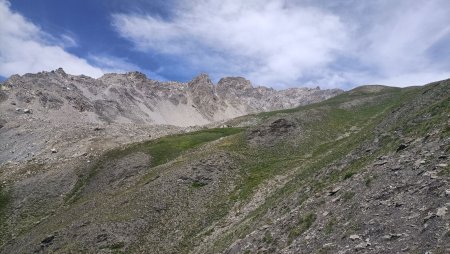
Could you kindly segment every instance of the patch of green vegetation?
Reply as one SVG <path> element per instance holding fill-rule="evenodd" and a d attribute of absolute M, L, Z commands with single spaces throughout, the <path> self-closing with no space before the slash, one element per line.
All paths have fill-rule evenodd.
<path fill-rule="evenodd" d="M 108 245 L 102 246 L 101 245 L 100 249 L 108 249 L 113 253 L 125 253 L 124 250 L 121 250 L 125 247 L 125 243 L 121 241 Z"/>
<path fill-rule="evenodd" d="M 247 199 L 252 195 L 254 191 L 262 182 L 271 177 L 282 172 L 282 169 L 288 168 L 288 164 L 292 164 L 292 160 L 288 158 L 281 156 L 277 156 L 275 152 L 273 154 L 267 153 L 263 155 L 256 155 L 252 158 L 258 161 L 251 160 L 246 162 L 243 162 L 244 166 L 242 174 L 243 174 L 244 178 L 239 187 L 236 191 L 232 197 L 232 200 L 243 200 Z"/>
<path fill-rule="evenodd" d="M 164 137 L 156 140 L 147 142 L 142 145 L 143 150 L 152 156 L 152 160 L 151 165 L 153 167 L 166 163 L 174 159 L 184 152 L 190 149 L 197 147 L 202 144 L 219 139 L 219 138 L 235 134 L 244 130 L 241 128 L 216 128 L 214 129 L 207 129 L 195 132 Z"/>
<path fill-rule="evenodd" d="M 326 247 L 322 247 L 318 250 L 317 250 L 316 254 L 326 254 L 333 253 L 336 251 L 333 251 L 333 247 L 331 246 L 324 246 Z"/>
<path fill-rule="evenodd" d="M 110 249 L 115 250 L 120 249 L 124 247 L 125 247 L 125 243 L 123 242 L 119 242 L 115 243 L 109 246 Z"/>
<path fill-rule="evenodd" d="M 197 147 L 205 143 L 213 141 L 223 137 L 243 132 L 244 128 L 215 128 L 213 129 L 206 129 L 189 133 L 166 136 L 158 139 L 130 145 L 124 148 L 111 150 L 107 152 L 94 163 L 91 167 L 87 169 L 85 173 L 81 175 L 69 194 L 65 198 L 65 203 L 71 203 L 76 202 L 80 197 L 87 183 L 90 182 L 93 177 L 108 164 L 133 153 L 139 152 L 143 152 L 151 156 L 150 168 L 155 167 L 173 160 L 179 156 L 184 152 Z M 142 182 L 146 183 L 157 178 L 156 173 L 151 172 L 143 176 Z"/>
<path fill-rule="evenodd" d="M 448 124 L 444 126 L 441 132 L 441 137 L 444 138 L 449 137 L 450 135 L 450 124 Z"/>
<path fill-rule="evenodd" d="M 355 173 L 356 175 L 356 172 L 350 171 L 348 172 L 346 172 L 343 177 L 343 181 L 344 180 L 351 178 Z"/>
<path fill-rule="evenodd" d="M 147 173 L 140 179 L 139 184 L 147 184 L 159 178 L 160 177 L 157 171 L 151 170 L 151 171 Z"/>
<path fill-rule="evenodd" d="M 343 201 L 346 202 L 353 198 L 355 194 L 354 192 L 348 191 L 349 192 L 345 192 L 342 196 Z"/>
<path fill-rule="evenodd" d="M 205 236 L 209 236 L 213 234 L 212 233 L 216 230 L 214 229 L 216 228 L 212 227 L 206 231 L 203 235 Z"/>
<path fill-rule="evenodd" d="M 374 178 L 375 177 L 369 176 L 365 178 L 365 182 L 364 182 L 367 187 L 370 187 Z"/>
<path fill-rule="evenodd" d="M 444 168 L 440 171 L 438 173 L 439 177 L 440 176 L 450 175 L 450 165 L 448 165 L 448 166 Z"/>
<path fill-rule="evenodd" d="M 198 181 L 194 181 L 193 183 L 192 181 L 191 187 L 196 188 L 200 188 L 207 185 L 207 183 Z"/>
<path fill-rule="evenodd" d="M 344 232 L 345 237 L 347 237 L 351 235 L 356 233 L 362 229 L 361 225 L 357 224 L 357 222 L 353 222 L 351 223 L 350 223 L 345 231 L 345 234 Z"/>
<path fill-rule="evenodd" d="M 273 242 L 273 238 L 272 234 L 268 231 L 266 231 L 262 240 L 264 240 L 262 241 L 268 244 L 271 244 Z"/>
<path fill-rule="evenodd" d="M 334 228 L 334 227 L 337 223 L 337 222 L 336 218 L 332 217 L 327 223 L 325 226 L 324 230 L 325 234 L 329 235 L 330 234 L 333 232 Z"/>
<path fill-rule="evenodd" d="M 80 197 L 80 195 L 83 190 L 85 186 L 89 181 L 89 180 L 93 178 L 95 174 L 96 174 L 100 164 L 100 162 L 98 162 L 92 167 L 88 169 L 88 171 L 86 175 L 81 175 L 79 176 L 77 181 L 71 191 L 64 197 L 64 201 L 67 203 L 73 203 L 77 201 Z"/>
<path fill-rule="evenodd" d="M 8 191 L 1 185 L 0 186 L 0 246 L 2 246 L 4 242 L 5 241 L 9 238 L 8 233 L 9 235 L 9 232 L 7 228 L 8 227 L 6 223 L 6 211 L 8 206 L 10 202 L 10 196 Z"/>
<path fill-rule="evenodd" d="M 5 191 L 3 186 L 0 185 L 0 215 L 2 215 L 6 208 L 9 203 L 10 199 L 10 197 L 6 191 Z"/>
<path fill-rule="evenodd" d="M 450 127 L 447 122 L 448 117 L 448 113 L 450 110 L 450 97 L 447 91 L 442 91 L 436 90 L 430 100 L 429 98 L 429 105 L 424 106 L 413 115 L 405 115 L 405 119 L 399 119 L 396 128 L 403 130 L 406 134 L 411 136 L 422 137 L 432 130 L 439 129 L 441 130 L 440 135 L 442 139 L 450 135 Z M 431 87 L 426 87 L 422 91 L 422 95 L 432 90 Z M 448 90 L 449 86 L 442 86 L 440 89 Z"/>
<path fill-rule="evenodd" d="M 300 218 L 299 219 L 298 224 L 292 228 L 291 229 L 289 232 L 288 238 L 288 242 L 289 244 L 292 243 L 293 240 L 302 234 L 306 231 L 312 226 L 315 221 L 317 217 L 315 213 L 310 213 Z"/>

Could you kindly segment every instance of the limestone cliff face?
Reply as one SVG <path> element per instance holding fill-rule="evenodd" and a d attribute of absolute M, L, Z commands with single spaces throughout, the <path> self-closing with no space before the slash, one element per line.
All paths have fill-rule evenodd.
<path fill-rule="evenodd" d="M 202 74 L 197 77 L 187 84 L 188 93 L 192 99 L 193 105 L 196 109 L 198 109 L 200 114 L 209 120 L 213 120 L 215 114 L 218 110 L 218 98 L 215 93 L 213 84 L 207 74 Z"/>
<path fill-rule="evenodd" d="M 12 119 L 19 112 L 18 108 L 30 109 L 36 118 L 44 118 L 50 121 L 58 121 L 100 123 L 109 123 L 167 124 L 181 126 L 201 125 L 217 121 L 224 120 L 251 113 L 290 108 L 324 100 L 341 93 L 339 89 L 327 90 L 300 88 L 295 88 L 279 91 L 264 87 L 253 87 L 250 81 L 240 77 L 232 77 L 222 78 L 216 86 L 206 74 L 201 74 L 188 83 L 172 82 L 161 82 L 149 79 L 144 74 L 137 72 L 131 72 L 124 74 L 107 74 L 97 79 L 92 78 L 82 75 L 76 76 L 65 73 L 62 68 L 51 72 L 41 72 L 36 74 L 14 75 L 3 83 L 1 114 Z"/>

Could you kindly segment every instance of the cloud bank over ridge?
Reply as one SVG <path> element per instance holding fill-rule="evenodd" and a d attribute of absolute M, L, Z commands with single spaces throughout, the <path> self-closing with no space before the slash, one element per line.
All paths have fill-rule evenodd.
<path fill-rule="evenodd" d="M 162 17 L 148 13 L 117 13 L 112 15 L 112 24 L 120 35 L 132 42 L 136 50 L 143 52 L 157 52 L 178 57 L 194 69 L 211 72 L 213 76 L 234 75 L 242 75 L 258 83 L 280 86 L 317 85 L 329 87 L 381 82 L 396 85 L 405 85 L 418 84 L 436 79 L 450 77 L 449 66 L 433 55 L 433 50 L 442 50 L 439 45 L 448 53 L 448 46 L 441 46 L 450 41 L 450 17 L 446 12 L 450 7 L 450 2 L 441 0 L 421 1 L 362 1 L 345 0 L 337 3 L 326 1 L 209 1 L 197 0 L 195 1 L 182 1 L 175 5 L 173 13 L 170 17 Z"/>

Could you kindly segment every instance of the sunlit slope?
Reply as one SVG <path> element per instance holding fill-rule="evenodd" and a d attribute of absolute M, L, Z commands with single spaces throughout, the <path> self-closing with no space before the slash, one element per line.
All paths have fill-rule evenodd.
<path fill-rule="evenodd" d="M 8 214 L 14 212 L 20 214 L 2 222 L 8 233 L 3 235 L 3 252 L 20 251 L 90 252 L 207 253 L 301 252 L 308 253 L 321 250 L 332 253 L 357 244 L 349 236 L 367 234 L 375 247 L 382 237 L 396 231 L 385 226 L 383 232 L 373 233 L 357 223 L 366 219 L 357 205 L 366 202 L 370 211 L 374 193 L 385 191 L 386 186 L 397 186 L 396 178 L 389 175 L 392 171 L 374 171 L 375 164 L 381 160 L 380 168 L 399 162 L 400 174 L 410 169 L 408 162 L 415 163 L 422 147 L 418 142 L 425 138 L 439 144 L 428 161 L 438 160 L 441 153 L 448 153 L 450 129 L 448 122 L 450 82 L 444 81 L 421 87 L 401 89 L 379 86 L 360 87 L 320 103 L 292 109 L 245 116 L 227 122 L 231 126 L 246 126 L 202 130 L 197 132 L 165 137 L 155 141 L 136 144 L 106 153 L 89 167 L 79 169 L 77 179 L 61 199 L 57 208 L 47 212 L 41 205 L 38 217 L 27 214 L 20 216 L 21 210 L 10 211 L 7 196 L 1 198 L 2 213 Z M 448 169 L 442 161 L 438 180 L 448 181 Z M 435 206 L 441 206 L 441 199 L 429 197 Z M 420 243 L 413 231 L 406 236 Z M 418 177 L 416 173 L 405 175 L 404 179 Z M 436 240 L 434 249 L 446 246 Z M 443 226 L 433 229 L 437 232 L 446 231 Z M 393 248 L 403 246 L 391 241 Z M 328 241 L 334 244 L 323 247 Z M 376 217 L 371 212 L 367 216 Z"/>

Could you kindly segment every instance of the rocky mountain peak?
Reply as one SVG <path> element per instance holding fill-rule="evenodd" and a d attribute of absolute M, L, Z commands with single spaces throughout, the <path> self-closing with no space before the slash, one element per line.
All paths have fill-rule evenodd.
<path fill-rule="evenodd" d="M 244 91 L 247 90 L 253 89 L 253 87 L 250 81 L 242 77 L 226 77 L 221 79 L 220 79 L 217 86 L 217 90 L 220 91 L 226 91 L 231 89 Z"/>
<path fill-rule="evenodd" d="M 144 73 L 137 71 L 131 71 L 133 72 L 128 72 L 124 75 L 131 79 L 143 80 L 147 80 L 148 79 L 147 77 Z"/>
<path fill-rule="evenodd" d="M 81 75 L 77 76 L 68 74 L 61 68 L 50 72 L 29 73 L 21 76 L 15 74 L 3 82 L 5 102 L 0 106 L 0 114 L 12 118 L 16 118 L 19 111 L 15 108 L 26 108 L 32 110 L 34 118 L 64 121 L 77 121 L 95 123 L 137 123 L 168 124 L 182 126 L 202 125 L 235 117 L 257 112 L 290 108 L 324 100 L 343 92 L 339 90 L 310 91 L 296 87 L 293 91 L 282 91 L 261 87 L 253 87 L 250 81 L 240 77 L 230 77 L 224 78 L 215 86 L 207 74 L 201 74 L 188 83 L 172 82 L 160 82 L 148 79 L 144 73 L 134 71 L 123 74 L 113 73 L 106 74 L 96 79 Z M 88 113 L 79 119 L 81 113 Z"/>
<path fill-rule="evenodd" d="M 196 77 L 188 83 L 188 87 L 192 89 L 196 89 L 201 87 L 204 88 L 208 88 L 213 89 L 213 84 L 211 80 L 208 75 L 209 74 L 203 73 L 202 73 Z"/>
<path fill-rule="evenodd" d="M 59 67 L 59 68 L 53 71 L 56 73 L 62 75 L 66 75 L 66 73 L 63 68 Z"/>

